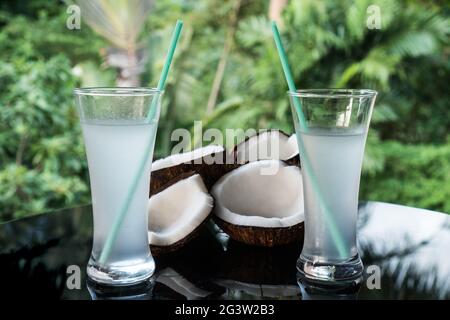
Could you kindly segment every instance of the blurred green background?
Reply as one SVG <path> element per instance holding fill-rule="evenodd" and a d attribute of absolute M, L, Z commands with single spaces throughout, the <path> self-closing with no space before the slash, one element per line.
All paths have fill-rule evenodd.
<path fill-rule="evenodd" d="M 361 200 L 380 200 L 450 213 L 450 172 L 449 35 L 450 31 L 449 8 L 447 1 L 377 0 L 269 0 L 234 0 L 76 1 L 81 10 L 81 29 L 69 29 L 65 23 L 75 23 L 69 2 L 41 0 L 26 1 L 2 0 L 0 8 L 0 222 L 56 208 L 79 205 L 90 201 L 86 159 L 72 93 L 73 87 L 129 85 L 156 86 L 176 18 L 184 19 L 185 25 L 167 84 L 155 153 L 155 158 L 170 154 L 170 134 L 175 127 L 193 130 L 194 120 L 202 120 L 205 128 L 279 128 L 289 133 L 293 131 L 286 84 L 270 31 L 270 19 L 278 22 L 298 88 L 371 88 L 379 91 L 366 150 L 360 196 Z M 366 24 L 374 19 L 372 5 L 379 6 L 381 29 L 369 29 Z"/>

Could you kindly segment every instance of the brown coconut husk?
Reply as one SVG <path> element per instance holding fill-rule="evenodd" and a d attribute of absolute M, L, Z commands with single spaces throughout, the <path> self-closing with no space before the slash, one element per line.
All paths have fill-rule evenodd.
<path fill-rule="evenodd" d="M 225 174 L 237 168 L 240 165 L 233 163 L 228 163 L 230 158 L 226 151 L 223 151 L 219 153 L 215 153 L 184 163 L 165 168 L 151 172 L 150 195 L 161 191 L 170 186 L 168 183 L 177 177 L 187 172 L 194 172 L 200 174 L 208 190 Z M 211 157 L 214 157 L 215 162 L 211 164 Z"/>
<path fill-rule="evenodd" d="M 162 191 L 173 184 L 172 182 L 176 182 L 180 180 L 176 178 L 186 174 L 191 175 L 192 171 L 184 167 L 184 164 L 183 164 L 151 172 L 150 189 L 149 194 L 150 196 L 158 193 Z M 183 179 L 188 177 L 186 175 Z"/>
<path fill-rule="evenodd" d="M 235 163 L 229 164 L 215 164 L 211 165 L 201 164 L 193 164 L 189 167 L 194 170 L 201 175 L 208 190 L 210 190 L 215 183 L 224 175 L 239 167 L 241 165 Z"/>
<path fill-rule="evenodd" d="M 297 154 L 297 155 L 288 159 L 284 160 L 284 161 L 290 165 L 297 166 L 301 167 L 301 163 L 299 154 Z"/>
<path fill-rule="evenodd" d="M 293 226 L 272 228 L 249 226 L 244 226 L 231 224 L 216 216 L 214 216 L 214 220 L 218 226 L 234 240 L 250 245 L 266 247 L 272 247 L 291 244 L 292 243 L 300 243 L 303 241 L 304 233 L 304 221 Z"/>
<path fill-rule="evenodd" d="M 155 178 L 157 180 L 154 186 L 151 180 L 151 185 L 154 188 L 150 190 L 150 196 L 155 195 L 160 192 L 163 191 L 173 185 L 180 181 L 188 178 L 192 176 L 193 175 L 197 174 L 195 171 L 191 170 L 187 170 L 185 171 L 180 171 L 179 174 L 178 174 L 173 177 L 172 176 L 169 180 L 169 175 L 165 176 L 161 175 L 159 175 L 159 173 L 154 177 L 152 172 L 152 174 L 151 179 Z M 156 171 L 156 172 L 160 171 L 164 171 L 164 169 Z M 163 174 L 163 172 L 160 173 Z"/>

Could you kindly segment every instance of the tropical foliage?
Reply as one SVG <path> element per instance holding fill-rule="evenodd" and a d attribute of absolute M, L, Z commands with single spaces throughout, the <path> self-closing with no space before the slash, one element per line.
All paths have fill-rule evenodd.
<path fill-rule="evenodd" d="M 66 29 L 67 3 L 46 1 L 20 2 L 9 0 L 0 5 L 0 221 L 59 207 L 89 202 L 86 162 L 71 91 L 74 86 L 110 85 L 139 82 L 143 86 L 156 86 L 174 21 L 181 16 L 185 25 L 166 90 L 155 155 L 159 157 L 168 154 L 171 146 L 170 135 L 174 128 L 184 127 L 192 131 L 194 120 L 202 120 L 205 128 L 278 128 L 289 132 L 293 130 L 285 82 L 270 30 L 270 18 L 278 20 L 297 86 L 302 88 L 333 87 L 371 88 L 380 91 L 368 140 L 361 194 L 362 199 L 387 201 L 450 212 L 450 120 L 448 86 L 450 79 L 449 17 L 443 2 L 402 0 L 282 1 L 220 0 L 89 1 L 90 6 L 82 6 L 81 30 Z M 381 29 L 368 29 L 367 24 L 370 13 L 369 6 L 379 6 Z M 278 3 L 283 9 L 273 13 L 273 5 Z"/>

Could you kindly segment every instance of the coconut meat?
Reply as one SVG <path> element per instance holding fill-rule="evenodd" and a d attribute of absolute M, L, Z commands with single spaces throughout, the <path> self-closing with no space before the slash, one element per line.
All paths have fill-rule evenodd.
<path fill-rule="evenodd" d="M 221 178 L 212 188 L 212 194 L 215 200 L 215 214 L 224 221 L 236 225 L 272 228 L 292 226 L 304 221 L 302 178 L 300 168 L 296 166 L 289 166 L 285 162 L 277 160 L 262 160 L 248 163 L 230 172 Z M 268 168 L 272 169 L 263 174 Z"/>
<path fill-rule="evenodd" d="M 152 196 L 149 201 L 149 213 L 148 226 L 149 230 L 148 235 L 150 245 L 165 246 L 171 245 L 184 238 L 194 231 L 209 215 L 213 207 L 213 198 L 209 195 L 202 179 L 199 174 L 195 174 L 174 184 L 162 191 Z"/>
<path fill-rule="evenodd" d="M 292 158 L 299 153 L 295 134 L 290 137 L 283 133 L 277 130 L 271 130 L 269 131 L 265 131 L 257 135 L 251 137 L 237 146 L 236 151 L 236 159 L 238 163 L 246 163 L 250 161 L 262 160 L 266 160 L 270 159 L 275 160 L 287 160 Z"/>
<path fill-rule="evenodd" d="M 223 146 L 217 145 L 208 145 L 208 146 L 200 148 L 195 149 L 189 152 L 174 154 L 165 158 L 160 159 L 153 162 L 152 167 L 152 171 L 155 171 L 166 168 L 193 161 L 197 159 L 200 159 L 206 156 L 209 156 L 215 153 L 223 152 L 224 150 Z"/>

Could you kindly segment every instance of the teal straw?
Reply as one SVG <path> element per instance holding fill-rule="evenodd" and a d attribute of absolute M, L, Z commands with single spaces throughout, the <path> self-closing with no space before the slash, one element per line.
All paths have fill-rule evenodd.
<path fill-rule="evenodd" d="M 306 153 L 301 139 L 298 139 L 299 147 L 304 169 L 308 172 L 311 179 L 311 183 L 314 191 L 321 204 L 321 206 L 324 210 L 326 219 L 335 244 L 340 256 L 347 257 L 344 241 L 339 229 L 337 226 L 333 216 L 322 196 L 315 176 L 313 170 Z M 277 26 L 275 21 L 272 21 L 272 31 L 275 42 L 290 92 L 293 93 L 297 92 L 290 68 L 288 62 L 287 56 L 285 52 Z M 303 113 L 299 99 L 294 96 L 292 96 L 293 103 L 298 115 L 300 127 L 306 132 L 308 129 L 304 114 Z"/>
<path fill-rule="evenodd" d="M 178 19 L 171 38 L 170 45 L 166 56 L 166 60 L 161 73 L 157 87 L 161 92 L 165 86 L 165 82 L 167 78 L 176 47 L 183 25 L 183 21 Z M 147 120 L 153 119 L 154 116 L 157 110 L 157 103 L 158 99 L 153 99 L 149 114 Z"/>
<path fill-rule="evenodd" d="M 150 140 L 147 144 L 143 157 L 129 190 L 123 205 L 120 210 L 118 215 L 108 236 L 100 256 L 99 261 L 100 264 L 105 264 L 110 254 L 117 237 L 119 230 L 127 214 L 131 201 L 132 197 L 135 192 L 145 166 L 149 154 L 153 147 L 154 137 L 150 135 Z M 177 20 L 175 28 L 173 32 L 169 48 L 163 68 L 158 84 L 158 93 L 153 97 L 149 112 L 149 114 L 146 119 L 149 123 L 154 118 L 157 111 L 157 105 L 162 91 L 163 91 L 168 74 L 177 44 L 179 39 L 183 24 L 182 20 Z"/>

